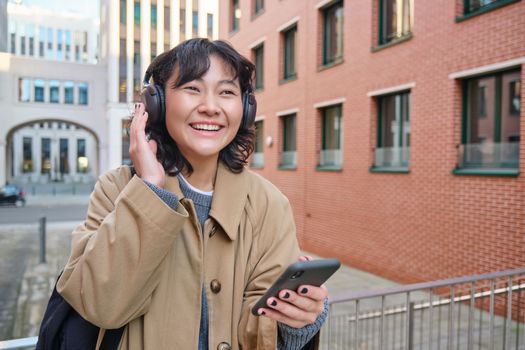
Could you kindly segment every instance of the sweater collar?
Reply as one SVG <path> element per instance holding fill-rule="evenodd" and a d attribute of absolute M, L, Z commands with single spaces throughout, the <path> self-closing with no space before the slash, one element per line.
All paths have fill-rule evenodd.
<path fill-rule="evenodd" d="M 236 240 L 238 233 L 238 229 L 244 208 L 247 200 L 248 190 L 248 185 L 247 170 L 245 169 L 240 173 L 236 174 L 231 171 L 221 162 L 219 162 L 216 177 L 211 208 L 209 214 L 223 229 L 228 237 L 232 240 Z M 179 179 L 175 176 L 168 176 L 166 180 L 165 189 L 171 192 L 178 196 L 179 200 L 185 198 L 180 188 Z"/>

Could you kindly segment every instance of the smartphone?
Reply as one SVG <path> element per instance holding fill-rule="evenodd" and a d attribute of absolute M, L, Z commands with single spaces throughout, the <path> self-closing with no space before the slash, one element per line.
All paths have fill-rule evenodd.
<path fill-rule="evenodd" d="M 262 307 L 267 308 L 267 299 L 271 297 L 278 297 L 278 294 L 281 290 L 286 289 L 296 291 L 299 286 L 306 285 L 320 286 L 334 273 L 338 270 L 341 264 L 338 259 L 320 259 L 316 260 L 298 262 L 294 263 L 287 268 L 266 292 L 257 302 L 252 309 L 252 314 L 258 316 L 257 310 Z"/>

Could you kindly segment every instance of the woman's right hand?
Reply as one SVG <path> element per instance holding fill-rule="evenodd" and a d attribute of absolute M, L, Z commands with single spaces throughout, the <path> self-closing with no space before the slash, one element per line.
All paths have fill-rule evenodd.
<path fill-rule="evenodd" d="M 137 174 L 140 177 L 144 180 L 158 187 L 163 188 L 165 183 L 165 172 L 163 166 L 156 158 L 157 144 L 155 140 L 148 140 L 145 131 L 146 125 L 148 118 L 148 114 L 143 103 L 136 103 L 130 128 L 130 142 L 129 153 Z"/>

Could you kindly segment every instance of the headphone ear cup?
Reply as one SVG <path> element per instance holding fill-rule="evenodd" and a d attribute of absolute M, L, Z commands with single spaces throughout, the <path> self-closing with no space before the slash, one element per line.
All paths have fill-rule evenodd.
<path fill-rule="evenodd" d="M 142 90 L 141 97 L 141 102 L 145 105 L 145 109 L 148 113 L 148 124 L 154 124 L 158 123 L 162 121 L 164 104 L 164 96 L 162 91 L 160 91 L 156 85 L 148 85 Z"/>
<path fill-rule="evenodd" d="M 241 126 L 242 128 L 246 129 L 250 127 L 254 124 L 256 115 L 257 105 L 254 93 L 248 92 L 243 95 L 243 116 Z"/>

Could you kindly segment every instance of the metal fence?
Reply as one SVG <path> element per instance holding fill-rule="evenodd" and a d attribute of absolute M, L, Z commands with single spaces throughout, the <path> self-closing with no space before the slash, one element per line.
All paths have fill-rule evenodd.
<path fill-rule="evenodd" d="M 377 349 L 381 350 L 394 349 L 445 349 L 449 350 L 506 349 L 525 350 L 525 268 L 507 271 L 397 287 L 382 290 L 345 293 L 330 297 L 330 316 L 322 331 L 321 342 L 321 349 L 340 350 Z"/>

